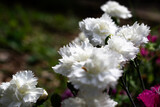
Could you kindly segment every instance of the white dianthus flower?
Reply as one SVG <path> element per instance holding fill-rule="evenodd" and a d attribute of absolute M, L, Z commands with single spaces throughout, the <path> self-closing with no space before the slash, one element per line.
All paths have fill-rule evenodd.
<path fill-rule="evenodd" d="M 119 36 L 113 36 L 108 40 L 108 44 L 109 45 L 105 46 L 112 50 L 120 54 L 122 58 L 121 57 L 122 61 L 128 61 L 134 59 L 139 51 L 139 50 L 137 47 L 136 48 L 132 42 L 128 41 L 124 38 Z"/>
<path fill-rule="evenodd" d="M 118 2 L 114 1 L 108 1 L 107 3 L 101 6 L 101 10 L 105 12 L 106 13 L 111 16 L 120 18 L 125 19 L 132 17 L 131 13 L 126 7 L 119 4 Z"/>
<path fill-rule="evenodd" d="M 68 76 L 70 81 L 71 82 L 72 82 L 75 87 L 76 88 L 80 88 L 84 86 L 85 85 L 96 87 L 97 87 L 102 90 L 106 88 L 112 86 L 110 87 L 115 87 L 117 81 L 121 75 L 122 71 L 118 69 L 119 65 L 119 62 L 117 58 L 118 57 L 112 57 L 114 56 L 110 53 L 104 53 L 103 49 L 101 48 L 97 49 L 94 49 L 90 58 L 89 58 L 84 62 L 73 65 L 73 72 Z"/>
<path fill-rule="evenodd" d="M 83 97 L 77 97 L 73 98 L 73 97 L 67 99 L 61 102 L 63 103 L 61 103 L 62 105 L 60 106 L 65 107 L 115 107 L 117 104 L 117 102 L 116 102 L 111 99 L 110 99 L 109 95 L 101 93 L 100 95 L 99 93 L 99 95 L 95 97 L 90 97 L 89 99 L 89 97 L 84 95 Z M 83 92 L 82 94 L 84 94 Z"/>
<path fill-rule="evenodd" d="M 124 26 L 121 28 L 119 30 L 116 35 L 119 36 L 123 37 L 127 40 L 132 42 L 134 45 L 134 46 L 139 47 L 140 45 L 148 42 L 147 36 L 149 35 L 150 29 L 147 25 L 141 24 L 140 26 L 137 22 L 135 23 L 131 26 Z"/>
<path fill-rule="evenodd" d="M 82 99 L 86 102 L 87 107 L 115 107 L 117 104 L 117 102 L 113 101 L 115 100 L 110 99 L 109 95 L 105 93 L 104 93 L 98 89 L 97 89 L 93 87 L 84 87 L 80 89 L 77 96 L 78 97 Z"/>
<path fill-rule="evenodd" d="M 43 95 L 44 89 L 40 88 L 36 88 L 37 83 L 37 79 L 32 72 L 33 71 L 22 71 L 24 72 L 19 72 L 15 74 L 10 82 L 5 83 L 1 85 L 0 86 L 0 90 L 3 90 L 1 91 L 0 92 L 0 104 L 4 107 L 32 107 L 34 103 L 36 103 L 40 96 Z"/>
<path fill-rule="evenodd" d="M 2 96 L 5 90 L 9 87 L 10 83 L 9 82 L 5 82 L 1 84 L 0 87 L 0 96 Z"/>
<path fill-rule="evenodd" d="M 61 106 L 64 107 L 87 107 L 85 101 L 82 99 L 77 97 L 73 98 L 71 98 L 73 97 L 66 99 L 62 101 Z"/>
<path fill-rule="evenodd" d="M 70 82 L 72 82 L 76 89 L 77 88 L 81 87 L 84 85 L 88 85 L 100 88 L 101 89 L 112 86 L 113 88 L 116 84 L 118 79 L 121 75 L 122 71 L 120 70 L 119 69 L 120 59 L 119 61 L 118 56 L 111 51 L 107 51 L 107 49 L 102 47 L 103 48 L 98 48 L 94 47 L 89 43 L 86 41 L 79 45 L 73 43 L 68 46 L 61 48 L 59 52 L 62 57 L 59 64 L 53 67 L 54 71 L 68 77 Z"/>
<path fill-rule="evenodd" d="M 104 93 L 105 94 L 100 94 L 100 95 L 93 98 L 89 100 L 90 99 L 85 99 L 86 102 L 89 102 L 87 103 L 88 107 L 115 107 L 118 103 L 111 99 L 110 99 L 109 95 L 108 95 Z"/>
<path fill-rule="evenodd" d="M 80 42 L 88 41 L 88 39 L 83 32 L 80 32 L 78 37 L 77 37 L 72 41 L 75 43 L 79 45 L 82 43 Z"/>
<path fill-rule="evenodd" d="M 95 97 L 90 97 L 89 99 L 86 95 L 86 98 L 82 98 L 86 101 L 87 105 L 86 103 L 87 107 L 115 107 L 118 103 L 111 99 L 110 99 L 109 95 L 105 94 L 106 93 L 102 93 L 100 94 L 99 95 Z"/>
<path fill-rule="evenodd" d="M 84 85 L 79 89 L 77 96 L 81 98 L 89 99 L 96 98 L 98 96 L 102 95 L 102 94 L 104 90 L 101 90 L 98 88 L 94 86 Z M 111 87 L 106 87 L 106 89 L 109 88 Z"/>
<path fill-rule="evenodd" d="M 88 38 L 91 44 L 93 44 L 95 46 L 99 45 L 100 46 L 105 44 L 105 40 L 107 36 L 112 35 L 114 35 L 116 30 L 118 29 L 117 27 L 110 17 L 106 14 L 105 14 L 100 18 L 87 18 L 84 20 L 80 22 L 79 23 L 79 24 L 81 31 L 85 33 L 85 34 Z"/>
<path fill-rule="evenodd" d="M 65 76 L 67 76 L 71 73 L 73 64 L 75 64 L 77 62 L 83 62 L 87 60 L 91 55 L 94 47 L 92 46 L 93 45 L 88 42 L 90 41 L 84 41 L 83 43 L 82 41 L 80 45 L 73 42 L 68 45 L 63 47 L 64 48 L 60 48 L 59 54 L 63 57 L 62 58 L 58 60 L 61 62 L 57 65 L 53 67 L 52 67 L 56 73 L 59 73 Z"/>

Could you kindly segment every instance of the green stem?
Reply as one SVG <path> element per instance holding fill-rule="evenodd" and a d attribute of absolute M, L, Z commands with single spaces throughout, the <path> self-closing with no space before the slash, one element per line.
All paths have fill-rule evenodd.
<path fill-rule="evenodd" d="M 120 78 L 124 89 L 126 92 L 133 106 L 133 107 L 137 107 L 136 106 L 129 92 L 128 88 L 125 83 L 123 77 L 123 76 Z"/>
<path fill-rule="evenodd" d="M 145 88 L 143 80 L 141 76 L 140 69 L 139 71 L 139 66 L 137 62 L 137 59 L 134 60 L 135 64 L 136 65 L 134 65 L 136 70 L 138 74 L 138 78 L 139 77 L 142 89 L 143 90 L 145 90 Z"/>

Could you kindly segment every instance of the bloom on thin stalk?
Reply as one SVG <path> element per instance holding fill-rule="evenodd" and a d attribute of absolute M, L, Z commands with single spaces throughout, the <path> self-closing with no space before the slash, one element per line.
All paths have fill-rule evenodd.
<path fill-rule="evenodd" d="M 107 2 L 103 5 L 101 6 L 101 10 L 108 14 L 109 15 L 113 17 L 118 17 L 119 18 L 126 19 L 132 17 L 131 13 L 126 7 L 119 4 L 118 2 L 114 1 L 109 1 Z"/>

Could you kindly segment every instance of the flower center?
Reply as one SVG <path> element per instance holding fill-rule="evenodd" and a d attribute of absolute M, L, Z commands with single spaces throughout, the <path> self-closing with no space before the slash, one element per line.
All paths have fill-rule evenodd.
<path fill-rule="evenodd" d="M 82 67 L 83 70 L 87 72 L 88 72 L 86 68 L 84 67 Z"/>

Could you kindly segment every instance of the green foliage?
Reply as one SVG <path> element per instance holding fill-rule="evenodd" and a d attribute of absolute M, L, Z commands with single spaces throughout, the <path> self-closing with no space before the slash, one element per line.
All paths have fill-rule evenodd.
<path fill-rule="evenodd" d="M 20 5 L 13 6 L 13 10 L 12 7 L 8 8 L 2 5 L 0 5 L 0 36 L 0 43 L 1 47 L 5 48 L 9 48 L 13 50 L 15 50 L 21 53 L 28 52 L 26 53 L 31 54 L 29 58 L 28 59 L 28 63 L 31 64 L 35 63 L 40 60 L 46 60 L 50 63 L 55 64 L 55 62 L 53 62 L 54 57 L 57 56 L 57 49 L 54 48 L 61 46 L 63 44 L 67 43 L 66 37 L 62 36 L 63 32 L 68 33 L 74 33 L 74 31 L 76 31 L 78 21 L 76 17 L 72 16 L 66 16 L 59 14 L 44 13 L 42 12 L 22 8 Z M 61 32 L 62 34 L 58 33 Z M 53 58 L 52 60 L 50 59 Z"/>

